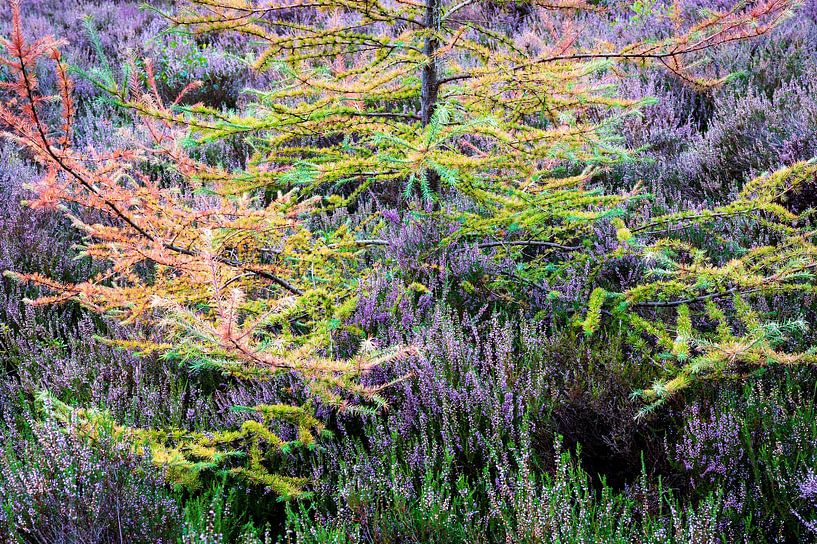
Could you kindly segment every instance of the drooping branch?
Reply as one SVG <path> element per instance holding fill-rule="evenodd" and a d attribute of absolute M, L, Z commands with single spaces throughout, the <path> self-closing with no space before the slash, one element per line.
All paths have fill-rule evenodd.
<path fill-rule="evenodd" d="M 100 192 L 89 180 L 90 176 L 86 176 L 79 172 L 78 163 L 69 148 L 70 120 L 73 116 L 71 88 L 66 69 L 62 64 L 58 49 L 59 42 L 47 38 L 38 46 L 28 47 L 22 35 L 19 7 L 13 10 L 14 36 L 5 45 L 17 63 L 12 66 L 17 69 L 21 84 L 16 90 L 26 101 L 22 111 L 28 118 L 21 121 L 28 122 L 36 130 L 37 140 L 27 139 L 25 144 L 39 149 L 41 158 L 50 159 L 50 163 L 103 203 L 111 212 L 113 216 L 123 222 L 147 242 L 155 243 L 158 239 L 142 227 L 137 220 Z M 29 72 L 32 62 L 36 62 L 37 56 L 31 54 L 39 48 L 49 51 L 51 58 L 56 62 L 65 122 L 63 146 L 57 148 L 47 135 L 47 130 L 38 111 L 40 100 Z M 218 256 L 217 260 L 223 264 L 246 271 L 268 280 L 300 296 L 304 292 L 290 282 L 267 271 L 258 269 L 234 259 Z M 200 252 L 178 246 L 171 242 L 160 241 L 161 247 L 179 254 L 194 257 L 200 256 Z M 20 119 L 8 109 L 8 103 L 3 103 L 0 107 L 0 114 L 6 123 L 15 126 L 23 131 L 19 124 Z"/>

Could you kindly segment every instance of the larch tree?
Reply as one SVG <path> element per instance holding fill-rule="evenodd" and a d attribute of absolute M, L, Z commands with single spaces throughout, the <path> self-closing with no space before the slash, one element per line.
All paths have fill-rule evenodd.
<path fill-rule="evenodd" d="M 789 14 L 790 1 L 778 0 L 742 3 L 723 13 L 706 14 L 695 21 L 676 20 L 677 35 L 617 47 L 608 43 L 586 43 L 577 17 L 604 9 L 579 0 L 508 3 L 380 0 L 192 0 L 167 17 L 182 29 L 199 34 L 230 31 L 247 35 L 253 44 L 252 68 L 270 73 L 274 83 L 254 93 L 258 100 L 247 114 L 232 114 L 201 107 L 188 110 L 191 116 L 173 118 L 189 125 L 198 141 L 206 142 L 238 134 L 251 139 L 258 150 L 241 176 L 224 176 L 223 190 L 238 192 L 253 188 L 298 189 L 302 199 L 319 195 L 327 205 L 342 205 L 372 186 L 399 188 L 406 194 L 417 190 L 427 199 L 435 199 L 441 190 L 455 190 L 488 212 L 483 222 L 469 222 L 476 234 L 487 235 L 504 223 L 539 232 L 538 240 L 555 242 L 582 234 L 564 221 L 584 214 L 595 220 L 591 207 L 608 208 L 621 200 L 583 190 L 591 174 L 563 176 L 564 164 L 594 166 L 624 158 L 629 152 L 616 144 L 612 128 L 617 120 L 644 105 L 642 100 L 624 100 L 616 94 L 616 68 L 623 63 L 660 64 L 692 85 L 717 85 L 693 70 L 707 50 L 732 41 L 763 35 Z M 523 25 L 491 20 L 491 10 L 525 11 L 523 36 L 516 36 Z"/>
<path fill-rule="evenodd" d="M 258 144 L 249 168 L 223 185 L 226 191 L 253 188 L 297 189 L 303 199 L 319 195 L 323 206 L 347 205 L 366 190 L 402 192 L 435 201 L 445 192 L 463 195 L 469 204 L 431 213 L 458 222 L 459 230 L 443 242 L 469 241 L 523 261 L 516 278 L 547 285 L 559 282 L 566 260 L 586 259 L 591 274 L 620 257 L 637 256 L 647 271 L 639 285 L 619 293 L 600 284 L 588 297 L 588 310 L 574 322 L 593 335 L 605 314 L 613 324 L 627 323 L 633 346 L 668 360 L 668 377 L 643 392 L 653 408 L 698 377 L 739 375 L 761 364 L 815 362 L 811 352 L 794 353 L 777 350 L 805 326 L 799 319 L 782 323 L 763 319 L 749 302 L 785 293 L 792 296 L 812 293 L 815 258 L 809 215 L 789 211 L 780 203 L 814 178 L 814 163 L 802 163 L 750 182 L 735 201 L 700 214 L 676 213 L 627 227 L 621 215 L 640 190 L 634 186 L 625 194 L 606 194 L 591 185 L 596 168 L 626 158 L 629 152 L 616 144 L 615 123 L 645 103 L 618 97 L 615 83 L 627 66 L 658 65 L 691 87 L 718 86 L 724 78 L 709 78 L 700 66 L 710 48 L 766 34 L 791 13 L 794 4 L 784 1 L 741 2 L 727 10 L 684 20 L 677 4 L 672 16 L 676 33 L 621 46 L 584 40 L 580 21 L 589 12 L 600 12 L 594 22 L 605 21 L 603 6 L 574 0 L 503 3 L 435 0 L 411 1 L 188 0 L 187 7 L 167 16 L 177 25 L 198 34 L 231 31 L 249 35 L 255 44 L 253 68 L 273 74 L 274 85 L 260 93 L 251 115 L 232 115 L 201 107 L 179 112 L 174 120 L 186 124 L 201 143 L 241 133 Z M 735 246 L 727 263 L 721 262 L 683 239 L 692 229 L 707 236 L 738 222 L 755 234 Z M 601 259 L 584 251 L 600 219 L 611 219 L 622 247 Z M 692 334 L 690 312 L 705 324 L 723 313 L 719 326 Z M 495 17 L 503 12 L 524 12 L 524 21 Z"/>
<path fill-rule="evenodd" d="M 43 169 L 32 206 L 61 208 L 85 235 L 84 254 L 105 265 L 102 272 L 84 282 L 68 285 L 40 275 L 12 275 L 51 291 L 36 304 L 73 301 L 127 323 L 159 323 L 161 342 L 135 338 L 123 346 L 158 352 L 246 379 L 264 379 L 293 371 L 325 402 L 341 404 L 352 394 L 378 402 L 377 389 L 361 386 L 358 377 L 373 367 L 411 352 L 409 347 L 381 351 L 363 337 L 358 355 L 338 358 L 332 336 L 349 319 L 368 269 L 360 257 L 372 240 L 359 234 L 375 232 L 376 217 L 326 230 L 310 229 L 310 215 L 354 204 L 368 189 L 439 201 L 445 193 L 461 194 L 470 204 L 453 210 L 438 204 L 432 214 L 452 214 L 463 226 L 453 238 L 537 249 L 527 268 L 558 260 L 561 253 L 581 250 L 599 219 L 616 215 L 635 192 L 612 196 L 589 186 L 595 167 L 626 156 L 611 134 L 614 121 L 642 104 L 616 96 L 613 67 L 621 63 L 659 63 L 693 85 L 715 84 L 692 70 L 703 51 L 721 44 L 765 34 L 789 12 L 789 0 L 763 0 L 699 18 L 671 37 L 617 47 L 602 42 L 585 49 L 571 16 L 599 9 L 591 3 L 535 1 L 510 5 L 528 9 L 533 30 L 522 43 L 509 28 L 494 28 L 477 13 L 482 2 L 342 0 L 192 0 L 167 16 L 178 26 L 199 33 L 234 31 L 251 37 L 254 69 L 270 73 L 270 88 L 254 90 L 254 103 L 239 112 L 162 102 L 148 62 L 143 86 L 136 77 L 107 89 L 135 114 L 147 143 L 114 150 L 76 149 L 72 144 L 72 84 L 54 38 L 29 43 L 24 39 L 17 2 L 13 0 L 14 30 L 0 60 L 12 76 L 4 81 L 0 118 L 9 136 Z M 307 407 L 274 405 L 251 407 L 259 416 L 233 431 L 191 433 L 177 429 L 121 429 L 123 435 L 150 442 L 155 458 L 186 474 L 227 462 L 240 450 L 249 460 L 235 471 L 284 495 L 296 492 L 301 482 L 268 471 L 270 458 L 289 445 L 273 431 L 275 419 L 296 426 L 299 444 L 309 444 L 321 426 Z M 595 290 L 583 325 L 592 334 L 606 305 L 618 299 L 617 312 L 664 340 L 668 335 L 629 309 L 675 294 L 713 299 L 698 292 L 705 262 L 699 259 L 701 269 L 673 268 L 676 279 L 619 295 Z M 244 169 L 233 171 L 193 158 L 188 142 L 204 144 L 229 137 L 242 139 L 255 150 Z M 759 250 L 751 286 L 782 286 L 798 271 Z M 636 235 L 618 220 L 624 251 L 651 252 L 673 262 L 672 244 Z M 167 165 L 180 180 L 168 187 L 140 171 L 140 166 L 151 160 Z M 59 77 L 56 98 L 40 87 L 35 75 L 38 62 L 50 62 Z M 762 201 L 764 214 L 777 212 L 772 196 L 742 206 L 744 216 L 759 209 L 752 203 Z M 736 271 L 709 267 L 705 273 L 726 278 L 717 287 L 727 291 Z M 793 243 L 806 237 L 781 231 Z M 90 422 L 103 416 L 83 413 Z M 53 124 L 55 107 L 62 120 Z"/>
<path fill-rule="evenodd" d="M 150 116 L 138 117 L 138 135 L 129 147 L 101 150 L 74 147 L 72 136 L 75 111 L 68 68 L 59 52 L 60 42 L 48 36 L 31 42 L 25 39 L 18 2 L 13 2 L 13 35 L 1 42 L 4 52 L 0 60 L 10 76 L 0 84 L 4 94 L 0 109 L 5 134 L 42 168 L 42 177 L 32 188 L 36 197 L 30 207 L 61 210 L 85 237 L 79 253 L 101 264 L 101 271 L 85 281 L 69 285 L 41 275 L 6 272 L 8 276 L 40 287 L 51 293 L 29 302 L 38 305 L 74 302 L 126 324 L 145 325 L 162 333 L 160 339 L 149 333 L 117 341 L 120 346 L 146 353 L 156 352 L 199 368 L 211 368 L 243 380 L 267 380 L 287 372 L 298 376 L 312 395 L 333 406 L 356 396 L 375 404 L 381 401 L 375 388 L 362 387 L 357 378 L 374 367 L 409 353 L 406 348 L 379 350 L 370 342 L 364 342 L 358 354 L 340 360 L 332 350 L 332 335 L 350 316 L 363 272 L 357 262 L 358 245 L 350 242 L 353 232 L 345 227 L 315 235 L 307 229 L 302 217 L 314 204 L 312 200 L 296 200 L 291 193 L 280 193 L 264 202 L 250 195 L 224 196 L 201 191 L 197 177 L 211 168 L 193 159 L 180 143 L 184 137 L 175 126 Z M 125 437 L 150 444 L 154 460 L 172 467 L 178 480 L 193 484 L 199 471 L 231 461 L 238 453 L 248 461 L 234 470 L 284 496 L 297 492 L 302 481 L 269 472 L 265 463 L 283 448 L 312 444 L 323 427 L 307 407 L 279 404 L 243 407 L 254 414 L 240 429 L 202 434 L 182 429 L 119 429 Z M 148 62 L 145 90 L 134 75 L 128 86 L 144 109 L 167 111 L 160 98 Z M 144 166 L 159 163 L 173 172 L 175 184 L 171 186 L 145 173 Z M 57 89 L 43 89 L 36 74 L 49 63 L 56 74 Z M 286 441 L 275 430 L 280 422 L 297 431 L 297 439 Z M 101 422 L 102 415 L 86 413 L 88 421 Z"/>
<path fill-rule="evenodd" d="M 217 172 L 207 180 L 226 193 L 258 189 L 295 192 L 303 199 L 319 197 L 321 210 L 353 204 L 361 194 L 404 195 L 398 205 L 406 206 L 414 193 L 438 206 L 420 211 L 459 226 L 443 243 L 472 244 L 521 263 L 513 281 L 552 285 L 563 280 L 566 260 L 595 259 L 584 251 L 601 218 L 619 222 L 631 202 L 644 196 L 636 185 L 619 194 L 604 192 L 594 178 L 603 167 L 631 156 L 615 137 L 616 124 L 648 101 L 622 99 L 616 85 L 628 68 L 657 65 L 689 85 L 701 88 L 719 85 L 725 78 L 710 78 L 701 67 L 711 48 L 765 34 L 791 13 L 792 4 L 784 0 L 742 2 L 720 13 L 705 12 L 691 19 L 676 6 L 671 16 L 675 34 L 623 45 L 588 40 L 583 32 L 588 24 L 609 24 L 602 6 L 582 1 L 495 3 L 480 1 L 410 1 L 190 0 L 168 17 L 181 29 L 198 35 L 232 31 L 248 36 L 254 48 L 247 52 L 254 69 L 268 74 L 271 84 L 255 92 L 253 106 L 244 114 L 199 107 L 178 109 L 167 121 L 186 124 L 195 140 L 204 143 L 238 135 L 252 142 L 255 152 L 243 172 Z M 385 244 L 372 231 L 360 244 Z M 457 202 L 440 203 L 441 194 L 457 195 Z M 497 278 L 497 290 L 513 289 Z"/>

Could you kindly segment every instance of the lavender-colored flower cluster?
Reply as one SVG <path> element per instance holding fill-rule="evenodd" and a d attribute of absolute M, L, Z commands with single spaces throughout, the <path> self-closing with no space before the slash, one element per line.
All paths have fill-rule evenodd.
<path fill-rule="evenodd" d="M 95 436 L 93 445 L 84 437 L 78 424 L 65 426 L 48 419 L 41 423 L 29 418 L 28 437 L 8 422 L 0 434 L 7 448 L 0 461 L 0 530 L 6 543 L 45 542 L 57 544 L 101 544 L 109 542 L 160 543 L 173 542 L 178 532 L 180 509 L 175 499 L 170 496 L 161 477 L 151 466 L 148 458 L 132 452 L 130 446 L 114 442 L 110 437 Z"/>

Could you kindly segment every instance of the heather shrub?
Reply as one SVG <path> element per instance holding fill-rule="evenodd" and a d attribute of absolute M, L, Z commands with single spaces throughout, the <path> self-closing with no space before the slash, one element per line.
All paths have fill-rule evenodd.
<path fill-rule="evenodd" d="M 745 96 L 725 95 L 716 100 L 715 113 L 705 133 L 687 149 L 680 159 L 682 179 L 692 186 L 717 195 L 727 194 L 731 186 L 737 186 L 758 173 L 812 158 L 817 152 L 814 142 L 814 128 L 817 117 L 817 91 L 813 80 L 802 78 L 797 81 L 784 83 L 768 97 L 751 88 Z"/>
<path fill-rule="evenodd" d="M 76 405 L 96 406 L 109 412 L 123 422 L 139 426 L 154 426 L 162 424 L 190 427 L 207 415 L 206 403 L 196 380 L 191 380 L 189 372 L 169 361 L 163 361 L 153 357 L 139 357 L 106 344 L 97 337 L 112 330 L 109 326 L 102 325 L 86 315 L 77 315 L 76 309 L 60 312 L 45 312 L 23 307 L 17 302 L 6 316 L 7 320 L 0 329 L 0 365 L 13 376 L 11 380 L 21 393 L 30 398 L 45 389 L 61 400 Z"/>
<path fill-rule="evenodd" d="M 243 40 L 222 36 L 218 36 L 208 40 L 193 37 L 185 33 L 173 33 L 166 35 L 161 35 L 150 41 L 144 55 L 157 60 L 156 71 L 156 80 L 164 97 L 175 97 L 186 86 L 195 80 L 201 82 L 201 86 L 186 96 L 185 101 L 191 104 L 199 102 L 221 108 L 236 108 L 243 92 L 259 82 L 243 57 L 242 47 L 246 46 Z"/>
<path fill-rule="evenodd" d="M 66 220 L 57 214 L 31 209 L 20 203 L 23 200 L 31 198 L 32 194 L 24 188 L 25 184 L 33 182 L 36 178 L 36 170 L 32 165 L 25 162 L 11 145 L 4 145 L 0 150 L 0 264 L 4 270 L 47 270 L 52 274 L 70 281 L 79 278 L 88 273 L 88 263 L 73 261 L 70 247 L 78 238 L 66 228 Z M 7 280 L 3 279 L 3 289 L 12 289 Z"/>
<path fill-rule="evenodd" d="M 548 334 L 545 323 L 520 325 L 518 321 L 483 312 L 470 317 L 440 305 L 430 308 L 401 305 L 389 321 L 373 307 L 362 305 L 360 317 L 380 322 L 382 337 L 408 339 L 418 345 L 419 355 L 407 360 L 394 372 L 414 376 L 388 390 L 389 411 L 363 421 L 340 414 L 333 429 L 340 441 L 325 442 L 319 455 L 311 460 L 316 503 L 290 511 L 292 530 L 308 541 L 348 541 L 489 542 L 511 538 L 518 542 L 531 541 L 560 527 L 571 538 L 629 538 L 629 521 L 617 527 L 619 513 L 595 517 L 596 486 L 609 477 L 617 488 L 637 481 L 643 467 L 641 453 L 649 441 L 647 427 L 632 424 L 640 404 L 628 395 L 650 366 L 628 359 L 623 339 L 612 337 L 596 343 L 571 333 Z M 556 470 L 567 471 L 561 448 L 561 443 L 581 452 L 583 470 L 571 464 L 576 486 L 560 496 L 562 483 L 539 480 Z M 564 509 L 547 501 L 576 501 L 580 495 L 587 503 L 569 520 L 548 518 Z M 605 486 L 610 509 L 623 508 L 626 500 Z M 657 447 L 648 461 L 652 468 L 666 465 L 663 452 Z M 540 509 L 550 513 L 537 518 Z"/>
<path fill-rule="evenodd" d="M 8 543 L 40 542 L 54 544 L 87 544 L 115 542 L 132 543 L 170 543 L 177 537 L 181 518 L 179 505 L 167 491 L 163 480 L 144 455 L 133 452 L 130 445 L 118 444 L 105 434 L 95 435 L 92 445 L 81 436 L 80 428 L 74 424 L 65 426 L 47 418 L 43 421 L 27 419 L 22 429 L 13 421 L 8 421 L 0 433 L 5 449 L 0 460 L 0 532 Z"/>
<path fill-rule="evenodd" d="M 700 502 L 697 511 L 679 506 L 671 492 L 663 488 L 660 480 L 655 488 L 645 487 L 646 475 L 641 478 L 642 486 L 625 492 L 613 489 L 604 483 L 594 485 L 591 478 L 568 453 L 561 451 L 557 440 L 553 473 L 543 475 L 534 471 L 525 440 L 506 453 L 515 458 L 513 467 L 497 451 L 496 467 L 474 477 L 449 478 L 458 470 L 452 456 L 443 454 L 447 462 L 441 470 L 427 470 L 419 480 L 409 475 L 405 460 L 395 451 L 399 438 L 393 435 L 391 448 L 376 453 L 389 459 L 389 465 L 382 468 L 366 465 L 342 466 L 338 492 L 329 514 L 318 507 L 293 506 L 288 508 L 288 542 L 481 543 L 498 542 L 531 543 L 552 540 L 556 542 L 665 542 L 712 543 L 721 541 L 718 525 L 720 502 L 715 496 Z M 361 448 L 357 454 L 368 461 L 364 452 Z"/>
<path fill-rule="evenodd" d="M 239 51 L 246 43 L 225 36 L 204 41 L 182 33 L 168 33 L 166 21 L 160 12 L 173 8 L 174 2 L 167 0 L 153 1 L 149 3 L 127 0 L 119 2 L 90 2 L 86 0 L 71 0 L 67 2 L 52 0 L 31 0 L 21 3 L 28 33 L 31 37 L 52 34 L 71 38 L 65 52 L 72 69 L 85 77 L 78 78 L 76 89 L 79 107 L 84 108 L 105 96 L 95 83 L 121 74 L 125 65 L 132 62 L 143 70 L 146 57 L 154 60 L 156 69 L 156 80 L 163 98 L 173 100 L 186 85 L 198 80 L 203 85 L 188 97 L 189 104 L 201 101 L 214 107 L 237 106 L 242 91 L 256 81 Z M 9 35 L 9 17 L 6 5 L 0 29 L 0 34 Z M 49 73 L 42 73 L 46 81 L 53 78 Z"/>
<path fill-rule="evenodd" d="M 684 425 L 669 447 L 669 456 L 676 463 L 683 482 L 699 497 L 717 490 L 723 494 L 723 523 L 730 523 L 734 534 L 745 535 L 752 542 L 807 541 L 814 537 L 812 532 L 813 508 L 810 480 L 817 458 L 817 430 L 814 424 L 815 398 L 815 376 L 812 369 L 791 372 L 769 371 L 761 378 L 742 387 L 727 388 L 711 398 L 697 401 L 684 410 Z"/>
<path fill-rule="evenodd" d="M 632 161 L 615 166 L 609 183 L 628 187 L 639 180 L 647 184 L 659 202 L 683 200 L 697 202 L 724 199 L 752 175 L 815 156 L 811 136 L 814 105 L 813 76 L 817 63 L 815 2 L 811 0 L 804 3 L 795 16 L 773 32 L 749 44 L 739 43 L 713 51 L 712 70 L 721 76 L 731 73 L 737 76 L 718 88 L 700 89 L 673 79 L 658 71 L 642 72 L 627 79 L 621 89 L 625 96 L 651 96 L 658 101 L 641 109 L 641 114 L 624 120 L 620 131 L 631 149 L 643 149 Z M 602 25 L 595 27 L 599 36 L 619 40 L 654 32 L 656 28 L 672 29 L 667 15 L 671 10 L 664 2 L 650 3 L 646 13 L 637 17 L 628 16 L 629 5 L 615 8 L 623 12 L 615 35 Z M 691 10 L 698 4 L 685 3 Z M 706 3 L 712 8 L 719 3 Z"/>
<path fill-rule="evenodd" d="M 645 107 L 642 117 L 627 120 L 622 131 L 631 145 L 645 145 L 642 154 L 635 161 L 615 167 L 610 183 L 628 185 L 643 179 L 655 194 L 657 210 L 667 201 L 677 209 L 699 206 L 708 201 L 725 201 L 747 181 L 758 174 L 812 158 L 817 151 L 814 146 L 813 130 L 816 107 L 813 77 L 806 75 L 782 83 L 768 93 L 754 85 L 740 91 L 735 84 L 728 84 L 730 91 L 709 92 L 701 99 L 691 90 L 666 88 L 663 76 L 653 76 L 645 82 L 630 82 L 630 92 L 640 95 L 647 94 L 658 99 L 657 105 Z M 705 129 L 701 128 L 691 112 L 708 109 Z M 808 70 L 803 74 L 813 74 L 815 70 Z M 701 106 L 702 100 L 709 105 Z"/>
<path fill-rule="evenodd" d="M 221 544 L 225 543 L 258 544 L 268 544 L 272 542 L 268 523 L 260 529 L 256 527 L 246 514 L 258 509 L 251 504 L 254 499 L 248 499 L 248 490 L 242 487 L 230 486 L 225 478 L 213 484 L 208 490 L 186 501 L 184 509 L 184 522 L 181 539 L 181 544 Z M 266 507 L 271 505 L 262 501 Z M 282 509 L 280 503 L 277 508 Z"/>
<path fill-rule="evenodd" d="M 55 33 L 70 39 L 66 53 L 72 66 L 82 71 L 86 71 L 99 64 L 98 52 L 103 51 L 116 65 L 126 61 L 130 55 L 141 56 L 144 46 L 162 30 L 158 17 L 153 13 L 141 8 L 142 2 L 127 0 L 112 2 L 90 2 L 86 0 L 28 0 L 21 3 L 21 8 L 27 20 L 26 31 L 28 36 L 37 37 Z M 90 100 L 98 96 L 98 91 L 91 81 L 80 80 L 76 88 L 81 108 Z M 4 3 L 1 9 L 3 14 L 0 31 L 4 35 L 9 35 L 11 18 L 8 3 Z M 96 42 L 86 29 L 90 26 L 96 28 L 103 28 L 109 31 L 98 34 L 100 41 Z M 150 2 L 155 6 L 167 5 L 162 0 Z M 43 73 L 47 80 L 54 80 L 52 75 Z"/>

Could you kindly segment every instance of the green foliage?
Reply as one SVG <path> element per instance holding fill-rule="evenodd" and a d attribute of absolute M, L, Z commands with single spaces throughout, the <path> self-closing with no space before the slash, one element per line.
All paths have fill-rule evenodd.
<path fill-rule="evenodd" d="M 746 184 L 738 197 L 727 205 L 700 212 L 681 212 L 653 219 L 650 223 L 633 230 L 640 242 L 629 244 L 631 250 L 652 265 L 646 280 L 622 293 L 627 309 L 616 312 L 616 317 L 638 332 L 651 336 L 657 346 L 670 352 L 665 356 L 667 377 L 641 393 L 651 402 L 647 410 L 654 408 L 677 392 L 700 380 L 743 376 L 756 369 L 771 364 L 815 364 L 814 347 L 804 342 L 808 328 L 798 304 L 785 313 L 774 309 L 782 301 L 807 300 L 814 292 L 817 257 L 812 220 L 808 212 L 798 215 L 783 206 L 786 195 L 799 191 L 817 175 L 817 161 L 803 162 L 757 178 Z M 687 240 L 717 235 L 727 225 L 734 225 L 745 233 L 719 253 L 707 251 Z M 673 309 L 677 309 L 675 332 L 668 326 L 666 316 Z M 591 296 L 591 310 L 596 310 Z"/>
<path fill-rule="evenodd" d="M 48 416 L 64 422 L 79 421 L 89 437 L 93 438 L 104 428 L 117 439 L 132 443 L 135 448 L 147 447 L 155 464 L 167 469 L 168 479 L 185 489 L 196 490 L 201 487 L 200 473 L 207 470 L 236 475 L 247 481 L 272 491 L 284 499 L 300 495 L 306 482 L 304 479 L 279 475 L 272 470 L 277 456 L 301 447 L 313 447 L 316 433 L 323 433 L 323 424 L 310 414 L 308 406 L 264 405 L 243 409 L 257 415 L 258 419 L 247 419 L 237 430 L 213 431 L 196 431 L 168 428 L 148 429 L 120 426 L 106 413 L 90 409 L 75 409 L 43 392 L 38 401 L 49 410 Z M 297 430 L 297 439 L 285 442 L 279 437 L 273 424 L 289 424 Z"/>
<path fill-rule="evenodd" d="M 582 324 L 585 335 L 589 336 L 593 334 L 600 324 L 602 308 L 607 298 L 607 291 L 600 287 L 594 289 L 589 298 L 587 314 Z"/>
<path fill-rule="evenodd" d="M 486 544 L 499 541 L 526 544 L 548 541 L 570 543 L 592 542 L 627 543 L 636 541 L 647 543 L 668 543 L 715 542 L 719 540 L 715 517 L 722 506 L 716 494 L 704 498 L 695 509 L 680 506 L 672 491 L 664 488 L 659 478 L 656 488 L 638 490 L 645 496 L 629 495 L 605 485 L 594 486 L 589 475 L 580 467 L 576 458 L 568 452 L 561 450 L 557 442 L 555 475 L 537 476 L 522 462 L 516 473 L 508 475 L 513 481 L 514 493 L 506 495 L 495 489 L 490 472 L 471 479 L 462 476 L 453 481 L 445 477 L 453 471 L 452 466 L 426 473 L 419 497 L 407 497 L 395 485 L 407 472 L 404 459 L 394 458 L 391 481 L 383 482 L 383 488 L 357 488 L 350 495 L 346 507 L 350 515 L 337 518 L 332 524 L 321 523 L 314 509 L 304 505 L 287 508 L 287 527 L 299 544 L 368 542 L 367 535 L 378 534 L 378 542 L 395 543 Z M 494 503 L 488 508 L 479 498 L 493 496 Z M 646 487 L 647 477 L 642 472 L 640 483 Z M 650 510 L 645 510 L 642 500 L 650 502 Z"/>
<path fill-rule="evenodd" d="M 184 504 L 184 524 L 182 531 L 181 544 L 220 544 L 224 543 L 249 544 L 271 544 L 268 526 L 260 529 L 256 525 L 247 515 L 258 511 L 258 507 L 268 507 L 264 514 L 269 517 L 269 501 L 264 500 L 235 486 L 230 480 L 223 478 L 213 483 L 210 488 L 194 496 L 188 497 Z"/>
<path fill-rule="evenodd" d="M 784 344 L 806 332 L 806 326 L 801 320 L 779 323 L 771 321 L 758 321 L 753 311 L 737 294 L 733 303 L 737 311 L 738 330 L 726 326 L 707 334 L 692 328 L 688 305 L 679 306 L 676 328 L 677 333 L 671 356 L 679 365 L 671 367 L 672 379 L 658 381 L 649 389 L 638 393 L 652 403 L 645 408 L 645 413 L 655 408 L 679 391 L 698 381 L 716 378 L 743 376 L 765 366 L 776 364 L 789 365 L 817 363 L 817 354 L 814 349 L 799 353 L 786 353 L 779 350 Z"/>
<path fill-rule="evenodd" d="M 686 420 L 676 439 L 675 451 L 670 451 L 677 471 L 691 478 L 692 488 L 687 492 L 693 501 L 715 492 L 723 494 L 730 505 L 721 515 L 751 542 L 808 541 L 813 539 L 812 529 L 806 525 L 813 523 L 815 483 L 813 477 L 817 454 L 817 426 L 815 422 L 815 374 L 813 368 L 768 368 L 753 380 L 743 383 L 733 383 L 703 397 L 692 410 L 686 410 Z"/>

